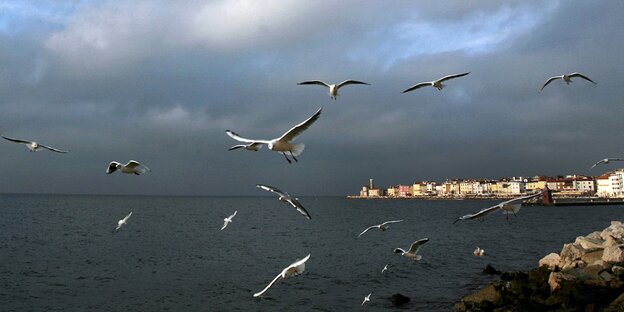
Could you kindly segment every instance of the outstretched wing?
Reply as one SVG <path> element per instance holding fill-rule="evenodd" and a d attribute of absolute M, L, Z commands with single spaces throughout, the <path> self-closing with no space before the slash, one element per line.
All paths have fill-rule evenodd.
<path fill-rule="evenodd" d="M 390 220 L 392 221 L 387 221 L 382 223 L 381 225 L 387 225 L 385 224 L 396 223 L 404 221 L 402 220 Z"/>
<path fill-rule="evenodd" d="M 538 196 L 542 194 L 543 192 L 542 193 L 541 191 L 536 193 L 525 196 L 520 197 L 505 201 L 499 204 L 502 207 L 506 205 L 509 205 L 520 204 L 525 200 L 527 200 Z"/>
<path fill-rule="evenodd" d="M 417 89 L 427 86 L 431 86 L 433 84 L 430 82 L 421 82 L 401 92 L 404 93 L 409 92 L 414 90 Z"/>
<path fill-rule="evenodd" d="M 131 211 L 127 216 L 123 218 L 123 221 L 124 223 L 128 221 L 127 220 L 131 217 L 132 213 Z"/>
<path fill-rule="evenodd" d="M 257 140 L 247 139 L 242 137 L 236 133 L 230 130 L 225 130 L 226 134 L 232 138 L 240 142 L 256 144 L 265 144 L 269 142 L 265 140 Z"/>
<path fill-rule="evenodd" d="M 108 174 L 110 174 L 117 170 L 117 166 L 121 164 L 117 163 L 119 162 L 114 161 L 110 162 L 106 172 Z"/>
<path fill-rule="evenodd" d="M 253 297 L 257 297 L 262 295 L 263 294 L 271 287 L 281 278 L 282 278 L 282 274 L 280 273 L 262 290 L 261 291 L 254 294 Z"/>
<path fill-rule="evenodd" d="M 440 82 L 444 82 L 444 81 L 460 77 L 468 75 L 471 72 L 464 72 L 466 73 L 456 74 L 448 75 L 443 77 L 437 80 Z"/>
<path fill-rule="evenodd" d="M 67 153 L 70 151 L 65 151 L 50 147 L 42 144 L 38 144 L 39 146 L 49 150 L 52 151 L 60 153 Z"/>
<path fill-rule="evenodd" d="M 2 135 L 3 138 L 10 141 L 18 143 L 30 144 L 33 142 L 29 141 L 23 140 L 11 138 L 9 137 L 5 137 L 7 136 Z"/>
<path fill-rule="evenodd" d="M 222 230 L 226 228 L 229 223 L 227 220 L 224 220 L 224 223 L 221 229 Z"/>
<path fill-rule="evenodd" d="M 429 241 L 429 239 L 427 238 L 423 238 L 412 243 L 408 252 L 409 253 L 411 253 L 416 254 L 418 250 L 421 246 Z"/>
<path fill-rule="evenodd" d="M 318 80 L 309 80 L 311 81 L 306 81 L 298 83 L 296 84 L 299 85 L 319 85 L 324 86 L 329 88 L 330 87 L 329 84 L 326 83 L 322 81 Z"/>
<path fill-rule="evenodd" d="M 372 226 L 371 226 L 367 228 L 362 232 L 357 236 L 359 237 L 371 229 L 375 228 L 376 227 L 378 226 L 376 225 Z"/>
<path fill-rule="evenodd" d="M 256 184 L 256 187 L 260 188 L 267 191 L 278 194 L 278 195 L 282 196 L 286 195 L 286 193 L 277 188 L 268 185 L 260 184 Z"/>
<path fill-rule="evenodd" d="M 229 216 L 230 219 L 236 216 L 237 213 L 237 209 L 233 214 Z"/>
<path fill-rule="evenodd" d="M 141 172 L 139 173 L 144 173 L 147 171 L 151 171 L 151 169 L 135 160 L 130 160 L 125 166 L 131 169 L 132 169 L 139 168 L 137 169 Z"/>
<path fill-rule="evenodd" d="M 540 90 L 540 92 L 549 84 L 553 81 L 557 79 L 561 79 L 564 77 L 562 76 L 555 76 L 550 78 L 543 84 L 543 85 Z"/>
<path fill-rule="evenodd" d="M 318 111 L 306 120 L 299 124 L 295 126 L 282 135 L 278 140 L 281 141 L 285 141 L 287 142 L 292 140 L 297 136 L 310 127 L 320 116 L 322 109 L 322 107 L 317 110 Z"/>
<path fill-rule="evenodd" d="M 591 83 L 596 84 L 596 82 L 595 82 L 588 77 L 584 75 L 583 74 L 578 72 L 575 72 L 571 74 L 570 73 L 569 77 L 579 77 L 588 81 L 593 82 Z"/>
<path fill-rule="evenodd" d="M 496 205 L 488 208 L 483 209 L 475 214 L 471 214 L 465 215 L 459 218 L 452 223 L 455 223 L 461 220 L 465 220 L 474 219 L 478 218 L 483 217 L 501 208 L 503 206 L 499 204 Z"/>
<path fill-rule="evenodd" d="M 371 85 L 368 83 L 355 80 L 346 80 L 342 82 L 338 84 L 337 84 L 336 88 L 338 89 L 343 86 L 347 85 L 356 84 Z"/>
<path fill-rule="evenodd" d="M 311 219 L 311 216 L 298 200 L 295 198 L 290 197 L 290 199 L 288 199 L 288 202 L 294 207 L 303 215 L 308 219 Z"/>

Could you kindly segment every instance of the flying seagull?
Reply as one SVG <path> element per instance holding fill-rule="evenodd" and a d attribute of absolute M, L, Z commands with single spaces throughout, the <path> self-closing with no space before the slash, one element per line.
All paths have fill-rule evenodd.
<path fill-rule="evenodd" d="M 624 161 L 624 158 L 606 158 L 597 162 L 593 165 L 590 168 L 590 170 L 597 166 L 598 165 L 602 163 L 607 164 L 612 161 Z"/>
<path fill-rule="evenodd" d="M 295 208 L 308 219 L 311 219 L 311 216 L 298 200 L 298 198 L 292 197 L 289 193 L 268 185 L 260 184 L 256 184 L 257 187 L 262 189 L 279 195 L 278 200 L 282 201 L 291 205 Z"/>
<path fill-rule="evenodd" d="M 548 79 L 543 85 L 540 90 L 540 92 L 549 84 L 553 81 L 559 79 L 563 79 L 566 83 L 568 85 L 572 82 L 571 78 L 574 77 L 579 77 L 586 80 L 592 82 L 595 86 L 597 82 L 595 82 L 588 77 L 578 72 L 575 72 L 567 75 L 566 74 L 558 76 L 554 76 Z"/>
<path fill-rule="evenodd" d="M 131 217 L 132 213 L 131 211 L 127 216 L 122 219 L 118 221 L 117 228 L 116 226 L 115 231 L 118 231 L 122 226 L 126 224 L 129 218 Z"/>
<path fill-rule="evenodd" d="M 477 246 L 475 250 L 473 252 L 474 255 L 480 257 L 482 257 L 485 253 L 484 249 L 482 249 Z"/>
<path fill-rule="evenodd" d="M 253 297 L 258 297 L 265 293 L 273 284 L 277 282 L 280 278 L 283 279 L 301 274 L 305 269 L 305 262 L 309 259 L 310 255 L 309 253 L 306 257 L 293 263 L 284 269 L 261 291 L 253 295 Z"/>
<path fill-rule="evenodd" d="M 442 83 L 448 80 L 468 75 L 471 72 L 464 72 L 466 73 L 448 75 L 441 78 L 437 80 L 428 82 L 422 82 L 412 86 L 401 93 L 404 93 L 409 92 L 423 87 L 430 86 L 437 88 L 439 90 L 441 90 L 446 86 Z"/>
<path fill-rule="evenodd" d="M 242 148 L 252 151 L 256 151 L 263 146 L 262 145 L 266 144 L 270 150 L 282 153 L 288 162 L 291 163 L 291 161 L 286 154 L 288 154 L 296 161 L 298 161 L 296 157 L 302 153 L 305 147 L 304 143 L 291 143 L 290 141 L 294 139 L 305 130 L 309 128 L 320 116 L 322 110 L 322 106 L 317 112 L 306 120 L 290 129 L 280 137 L 272 140 L 259 140 L 247 139 L 230 130 L 226 130 L 226 134 L 237 141 L 245 143 L 246 144 L 236 145 L 228 149 L 231 150 Z"/>
<path fill-rule="evenodd" d="M 3 138 L 10 141 L 18 143 L 25 144 L 28 149 L 32 152 L 35 152 L 39 150 L 39 148 L 43 148 L 52 151 L 59 153 L 67 153 L 70 151 L 65 151 L 54 148 L 32 141 L 23 140 L 6 137 L 7 136 L 2 135 Z"/>
<path fill-rule="evenodd" d="M 306 81 L 298 83 L 296 84 L 299 85 L 320 85 L 329 88 L 329 94 L 330 98 L 336 100 L 338 95 L 338 89 L 345 85 L 356 84 L 370 85 L 369 83 L 353 80 L 346 80 L 338 84 L 329 84 L 319 80 L 309 80 L 311 81 Z"/>
<path fill-rule="evenodd" d="M 401 222 L 404 220 L 390 220 L 392 221 L 387 221 L 383 223 L 376 225 L 371 226 L 367 228 L 357 236 L 359 237 L 365 233 L 369 230 L 374 228 L 378 228 L 379 230 L 384 231 L 388 229 L 389 225 L 389 224 L 394 223 Z"/>
<path fill-rule="evenodd" d="M 224 223 L 221 229 L 221 230 L 225 229 L 228 225 L 228 224 L 232 222 L 233 217 L 237 214 L 237 212 L 236 210 L 233 214 L 226 218 L 224 218 Z"/>
<path fill-rule="evenodd" d="M 372 293 L 370 293 L 366 296 L 365 296 L 363 301 L 361 305 L 363 305 L 367 302 L 370 301 L 370 297 Z"/>
<path fill-rule="evenodd" d="M 537 193 L 525 196 L 520 197 L 505 201 L 491 207 L 483 209 L 475 214 L 471 214 L 465 215 L 457 219 L 453 223 L 463 220 L 475 219 L 483 217 L 491 213 L 500 209 L 506 214 L 516 214 L 520 209 L 523 201 L 533 198 L 542 194 L 544 192 L 537 192 Z"/>
<path fill-rule="evenodd" d="M 387 271 L 389 267 L 389 263 L 388 265 L 387 263 L 381 271 L 382 275 L 385 271 Z"/>
<path fill-rule="evenodd" d="M 420 247 L 424 244 L 428 242 L 429 240 L 428 238 L 425 238 L 418 240 L 413 243 L 408 251 L 406 251 L 401 248 L 396 248 L 393 253 L 401 253 L 401 255 L 413 260 L 419 260 L 422 258 L 419 254 L 418 256 L 417 253 Z"/>
<path fill-rule="evenodd" d="M 137 161 L 131 160 L 125 165 L 115 161 L 110 162 L 106 172 L 107 174 L 111 174 L 117 170 L 119 170 L 123 173 L 139 175 L 151 170 L 146 166 L 141 164 Z"/>

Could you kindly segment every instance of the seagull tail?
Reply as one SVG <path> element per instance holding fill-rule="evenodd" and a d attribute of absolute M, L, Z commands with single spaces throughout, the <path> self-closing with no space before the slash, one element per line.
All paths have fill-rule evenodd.
<path fill-rule="evenodd" d="M 511 208 L 507 210 L 503 210 L 503 213 L 506 214 L 517 214 L 519 212 L 522 205 L 520 204 L 513 204 Z"/>
<path fill-rule="evenodd" d="M 303 151 L 305 147 L 305 144 L 301 143 L 296 143 L 298 144 L 293 144 L 293 147 L 291 152 L 294 157 L 299 156 Z"/>

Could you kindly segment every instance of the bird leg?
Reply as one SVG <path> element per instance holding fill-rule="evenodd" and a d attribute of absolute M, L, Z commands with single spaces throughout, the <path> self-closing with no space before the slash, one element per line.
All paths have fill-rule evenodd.
<path fill-rule="evenodd" d="M 289 163 L 291 163 L 291 160 L 287 157 L 286 153 L 283 153 L 283 154 L 288 162 Z"/>
<path fill-rule="evenodd" d="M 297 158 L 292 154 L 292 151 L 290 151 L 291 157 L 296 161 L 294 162 L 298 162 Z"/>

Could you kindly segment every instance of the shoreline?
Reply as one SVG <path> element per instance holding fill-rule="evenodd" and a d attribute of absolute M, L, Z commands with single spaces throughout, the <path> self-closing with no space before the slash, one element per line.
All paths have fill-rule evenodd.
<path fill-rule="evenodd" d="M 520 195 L 508 196 L 427 196 L 394 197 L 386 196 L 379 196 L 373 197 L 353 195 L 348 195 L 345 199 L 377 200 L 412 200 L 449 201 L 472 200 L 484 201 L 485 200 L 505 200 L 512 199 Z M 553 197 L 553 203 L 548 205 L 537 202 L 528 202 L 524 205 L 553 206 L 581 206 L 604 205 L 624 205 L 624 198 L 613 198 L 591 197 Z"/>

